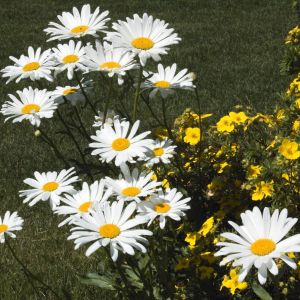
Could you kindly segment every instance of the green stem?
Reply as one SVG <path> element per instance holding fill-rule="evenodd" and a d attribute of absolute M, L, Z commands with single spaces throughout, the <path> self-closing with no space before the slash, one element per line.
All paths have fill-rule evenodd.
<path fill-rule="evenodd" d="M 74 74 L 77 81 L 80 87 L 82 93 L 85 98 L 86 102 L 89 104 L 95 115 L 97 115 L 98 114 L 96 109 L 93 104 L 90 100 L 82 85 L 82 84 L 76 71 L 74 71 Z"/>
<path fill-rule="evenodd" d="M 85 159 L 85 157 L 78 143 L 70 129 L 66 122 L 64 120 L 62 116 L 59 111 L 60 110 L 57 110 L 57 114 L 61 122 L 64 126 L 68 133 L 68 134 L 73 141 L 75 146 L 77 149 L 81 157 L 82 161 L 86 168 L 87 173 L 91 180 L 93 180 L 93 178 L 91 174 L 88 170 L 89 169 L 87 163 Z"/>
<path fill-rule="evenodd" d="M 55 154 L 59 159 L 63 161 L 63 162 L 67 168 L 70 168 L 70 165 L 58 149 L 55 144 L 44 131 L 41 128 L 37 129 L 41 132 L 43 141 L 47 143 L 53 150 Z"/>
<path fill-rule="evenodd" d="M 6 244 L 11 253 L 14 258 L 20 265 L 25 274 L 29 281 L 31 281 L 30 283 L 35 290 L 37 292 L 31 280 L 32 279 L 36 280 L 38 282 L 47 289 L 53 293 L 53 295 L 55 295 L 57 299 L 62 299 L 50 286 L 45 283 L 30 271 L 23 263 L 18 257 L 11 246 L 9 241 L 7 240 L 6 239 Z M 29 278 L 30 276 L 30 280 Z"/>
<path fill-rule="evenodd" d="M 76 116 L 79 122 L 80 126 L 82 129 L 82 131 L 87 140 L 90 141 L 90 137 L 87 132 L 85 128 L 81 118 L 77 107 L 76 106 L 72 106 Z"/>
<path fill-rule="evenodd" d="M 133 122 L 137 121 L 136 120 L 137 114 L 137 110 L 139 101 L 141 85 L 142 82 L 143 68 L 140 64 L 138 79 L 136 90 L 133 106 Z"/>
<path fill-rule="evenodd" d="M 109 105 L 112 92 L 112 86 L 113 80 L 114 79 L 110 78 L 109 83 L 109 87 L 108 96 L 105 103 L 104 112 L 102 125 L 104 125 L 107 117 L 108 109 Z"/>

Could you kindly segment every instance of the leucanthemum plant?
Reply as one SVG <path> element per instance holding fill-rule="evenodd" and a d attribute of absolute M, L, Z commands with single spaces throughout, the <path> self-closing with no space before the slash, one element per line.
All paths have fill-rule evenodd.
<path fill-rule="evenodd" d="M 3 104 L 0 114 L 16 123 L 29 121 L 33 136 L 44 148 L 40 155 L 55 156 L 61 165 L 58 171 L 34 172 L 33 178 L 24 179 L 25 187 L 20 188 L 19 196 L 35 214 L 39 213 L 33 205 L 48 202 L 53 213 L 57 215 L 61 234 L 75 243 L 75 249 L 83 248 L 86 256 L 80 251 L 76 252 L 79 261 L 93 260 L 96 270 L 80 276 L 80 281 L 109 290 L 110 296 L 119 299 L 193 299 L 200 296 L 204 299 L 228 298 L 228 291 L 238 299 L 269 293 L 276 295 L 284 294 L 283 286 L 298 286 L 298 253 L 300 248 L 297 219 L 288 217 L 286 206 L 296 217 L 299 200 L 299 151 L 300 139 L 299 101 L 300 79 L 293 80 L 283 104 L 272 115 L 256 114 L 249 108 L 236 107 L 213 125 L 207 119 L 213 114 L 200 109 L 204 107 L 197 86 L 197 76 L 183 67 L 179 69 L 176 61 L 167 66 L 164 62 L 156 65 L 181 40 L 171 25 L 146 13 L 115 22 L 109 27 L 108 11 L 97 8 L 93 11 L 88 3 L 58 16 L 59 23 L 50 22 L 45 31 L 52 42 L 49 50 L 29 47 L 27 56 L 10 57 L 14 64 L 3 69 L 2 76 L 10 81 L 30 83 L 35 87 L 26 87 Z M 44 291 L 50 291 L 57 300 L 63 298 L 67 292 L 52 288 L 27 268 L 15 252 L 9 238 L 23 226 L 23 220 L 15 213 L 7 213 L 0 221 L 0 240 L 18 262 L 37 298 L 44 297 Z M 195 109 L 188 108 L 175 120 L 172 108 L 182 95 Z M 238 234 L 223 232 L 227 219 Z M 242 226 L 236 223 L 242 210 Z M 229 269 L 219 267 L 219 256 L 225 256 L 220 265 Z M 254 200 L 258 207 L 250 211 Z M 284 263 L 292 268 L 283 271 Z M 275 276 L 267 278 L 268 271 Z M 65 230 L 71 231 L 68 238 Z M 294 235 L 287 236 L 292 229 Z"/>

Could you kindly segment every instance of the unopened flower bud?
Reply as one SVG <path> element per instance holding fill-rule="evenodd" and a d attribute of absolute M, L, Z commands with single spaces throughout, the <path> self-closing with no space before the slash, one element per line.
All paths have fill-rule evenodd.
<path fill-rule="evenodd" d="M 41 136 L 41 131 L 40 130 L 36 130 L 34 133 L 35 136 L 37 137 Z"/>

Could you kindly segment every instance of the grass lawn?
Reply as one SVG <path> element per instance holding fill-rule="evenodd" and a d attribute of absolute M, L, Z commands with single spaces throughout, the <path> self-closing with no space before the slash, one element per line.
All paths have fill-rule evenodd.
<path fill-rule="evenodd" d="M 162 1 L 156 0 L 149 1 L 139 0 L 104 0 L 100 1 L 90 0 L 93 8 L 100 4 L 102 9 L 109 9 L 112 20 L 122 19 L 133 14 L 147 12 L 170 23 L 183 39 L 178 46 L 172 47 L 169 55 L 163 58 L 164 64 L 177 62 L 180 68 L 187 67 L 199 77 L 202 103 L 205 112 L 220 114 L 226 113 L 234 104 L 252 104 L 257 110 L 270 111 L 276 103 L 276 94 L 287 87 L 289 78 L 279 75 L 279 65 L 283 52 L 283 40 L 289 28 L 297 23 L 289 1 L 279 0 L 275 1 L 263 0 L 166 0 Z M 24 230 L 19 233 L 19 238 L 11 243 L 18 254 L 34 272 L 58 290 L 64 289 L 71 292 L 73 299 L 96 299 L 102 294 L 99 289 L 79 285 L 76 275 L 97 270 L 97 256 L 86 259 L 82 251 L 73 251 L 73 243 L 65 240 L 68 234 L 67 228 L 57 229 L 58 218 L 52 215 L 47 205 L 40 204 L 31 209 L 24 205 L 18 197 L 18 191 L 24 187 L 22 181 L 36 171 L 58 170 L 62 167 L 50 151 L 33 136 L 33 131 L 27 123 L 18 124 L 4 123 L 1 116 L 0 125 L 0 186 L 1 202 L 0 211 L 1 215 L 7 210 L 18 210 L 25 221 Z M 0 69 L 9 64 L 9 55 L 18 56 L 26 52 L 29 45 L 47 47 L 45 35 L 42 31 L 51 20 L 55 22 L 57 14 L 88 2 L 79 0 L 12 0 L 2 1 L 0 13 Z M 20 268 L 12 259 L 4 244 L 0 248 L 0 299 L 35 299 L 32 295 L 32 291 L 21 272 Z M 28 80 L 18 85 L 11 83 L 5 86 L 5 81 L 1 80 L 0 100 L 1 104 L 7 99 L 7 93 L 13 93 L 18 89 L 31 84 Z M 189 105 L 189 99 L 186 94 L 173 108 L 173 114 L 181 113 L 181 109 Z"/>

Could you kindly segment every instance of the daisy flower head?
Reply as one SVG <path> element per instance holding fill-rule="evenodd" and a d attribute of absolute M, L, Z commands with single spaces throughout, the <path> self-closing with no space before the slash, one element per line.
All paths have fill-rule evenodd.
<path fill-rule="evenodd" d="M 47 41 L 57 40 L 61 40 L 75 38 L 79 38 L 86 35 L 91 35 L 97 37 L 97 32 L 104 32 L 102 31 L 108 27 L 104 25 L 111 19 L 107 18 L 109 11 L 104 11 L 100 14 L 100 9 L 98 6 L 92 14 L 90 4 L 82 5 L 81 13 L 76 7 L 73 7 L 73 13 L 69 12 L 63 12 L 62 15 L 58 15 L 57 17 L 61 23 L 50 22 L 49 27 L 43 30 L 51 37 Z"/>
<path fill-rule="evenodd" d="M 297 222 L 297 218 L 289 218 L 287 209 L 283 209 L 280 213 L 277 208 L 271 216 L 269 208 L 264 208 L 262 213 L 258 207 L 254 207 L 252 211 L 248 210 L 241 214 L 242 225 L 240 226 L 233 222 L 229 221 L 229 223 L 239 234 L 227 232 L 220 235 L 230 241 L 228 242 L 220 242 L 216 245 L 223 247 L 214 256 L 226 256 L 219 265 L 223 266 L 228 263 L 234 261 L 231 266 L 235 267 L 237 266 L 241 267 L 239 274 L 239 281 L 242 283 L 253 265 L 258 271 L 258 279 L 261 285 L 266 283 L 268 270 L 274 275 L 278 275 L 278 268 L 274 259 L 280 259 L 295 270 L 296 268 L 296 263 L 284 253 L 291 252 L 300 252 L 300 234 L 294 235 L 285 239 L 283 239 L 291 229 Z"/>
<path fill-rule="evenodd" d="M 157 139 L 151 146 L 149 151 L 147 152 L 145 157 L 143 158 L 146 162 L 146 166 L 150 167 L 161 162 L 164 164 L 166 164 L 170 163 L 170 159 L 174 156 L 175 152 L 174 150 L 178 146 L 172 145 L 172 141 L 168 139 L 163 140 L 159 140 Z"/>
<path fill-rule="evenodd" d="M 186 204 L 192 199 L 190 198 L 183 198 L 183 194 L 180 192 L 178 192 L 176 188 L 171 189 L 167 189 L 164 193 L 164 191 L 159 191 L 158 195 L 153 197 L 148 201 L 143 202 L 139 206 L 140 216 L 148 218 L 148 226 L 150 226 L 154 219 L 159 218 L 159 225 L 162 230 L 165 226 L 166 222 L 166 218 L 168 217 L 176 221 L 180 221 L 181 217 L 185 215 L 186 210 L 190 209 L 190 206 Z"/>
<path fill-rule="evenodd" d="M 35 51 L 31 45 L 28 49 L 28 55 L 21 55 L 19 59 L 12 56 L 8 57 L 15 63 L 11 66 L 8 66 L 1 70 L 4 78 L 8 77 L 7 83 L 16 79 L 17 84 L 21 79 L 29 77 L 32 81 L 39 80 L 42 78 L 44 78 L 49 81 L 54 81 L 51 75 L 51 71 L 53 68 L 52 53 L 51 49 L 42 52 L 40 47 Z"/>
<path fill-rule="evenodd" d="M 117 116 L 114 110 L 112 110 L 108 109 L 105 121 L 105 124 L 112 126 L 114 124 L 114 120 L 116 119 L 120 119 L 119 118 L 118 114 Z M 103 125 L 104 117 L 104 113 L 100 111 L 98 111 L 98 115 L 96 117 L 95 115 L 95 120 L 93 126 L 94 127 L 102 127 Z"/>
<path fill-rule="evenodd" d="M 123 81 L 122 76 L 126 75 L 126 71 L 130 70 L 136 67 L 136 64 L 134 60 L 135 55 L 129 52 L 119 48 L 114 48 L 109 44 L 105 42 L 102 44 L 98 41 L 96 41 L 96 50 L 90 45 L 85 47 L 86 54 L 86 58 L 85 63 L 90 71 L 99 71 L 106 72 L 110 78 L 115 75 L 118 77 L 118 83 L 122 85 Z"/>
<path fill-rule="evenodd" d="M 69 215 L 69 217 L 59 224 L 59 228 L 60 227 L 66 224 L 72 224 L 74 217 L 79 217 L 83 215 L 88 213 L 95 208 L 95 205 L 106 202 L 112 194 L 111 190 L 106 188 L 104 180 L 96 181 L 92 184 L 88 186 L 88 183 L 84 182 L 81 190 L 72 195 L 65 194 L 61 199 L 65 205 L 61 205 L 56 207 L 55 212 L 60 215 Z"/>
<path fill-rule="evenodd" d="M 112 126 L 108 124 L 104 124 L 102 128 L 96 132 L 96 136 L 90 136 L 95 141 L 89 145 L 92 148 L 96 148 L 92 151 L 92 155 L 100 155 L 101 160 L 108 163 L 115 159 L 115 165 L 119 166 L 123 163 L 128 162 L 132 163 L 135 162 L 134 158 L 139 157 L 137 158 L 143 157 L 145 152 L 148 150 L 152 143 L 152 139 L 143 139 L 150 134 L 150 131 L 144 132 L 140 134 L 136 135 L 141 121 L 136 121 L 130 129 L 130 122 L 123 120 L 115 119 Z"/>
<path fill-rule="evenodd" d="M 158 72 L 156 73 L 149 72 L 144 72 L 144 76 L 148 79 L 142 84 L 142 90 L 147 90 L 151 89 L 150 98 L 154 98 L 158 91 L 160 92 L 163 98 L 165 98 L 169 95 L 174 93 L 174 89 L 192 89 L 196 86 L 193 85 L 193 80 L 191 76 L 187 69 L 182 70 L 176 74 L 177 66 L 175 62 L 173 65 L 168 67 L 164 68 L 162 64 L 158 64 Z"/>
<path fill-rule="evenodd" d="M 114 201 L 111 205 L 107 202 L 103 204 L 103 206 L 96 210 L 84 215 L 80 218 L 75 218 L 73 222 L 77 227 L 71 229 L 72 233 L 68 239 L 75 239 L 75 249 L 78 249 L 81 245 L 92 242 L 92 245 L 87 248 L 86 255 L 87 257 L 102 247 L 110 246 L 110 254 L 113 261 L 117 261 L 119 250 L 125 254 L 134 255 L 136 249 L 144 253 L 147 251 L 143 244 L 147 244 L 148 242 L 144 236 L 152 236 L 152 231 L 137 228 L 138 225 L 145 223 L 145 219 L 134 217 L 132 217 L 136 210 L 136 203 L 132 202 L 124 208 L 124 200 Z"/>
<path fill-rule="evenodd" d="M 73 78 L 74 70 L 78 69 L 82 71 L 87 71 L 87 68 L 83 64 L 84 57 L 85 53 L 84 47 L 81 47 L 81 41 L 76 43 L 71 39 L 68 44 L 57 44 L 57 48 L 53 48 L 53 56 L 55 68 L 55 75 L 67 70 L 67 76 L 70 81 Z"/>
<path fill-rule="evenodd" d="M 17 212 L 9 213 L 11 212 L 7 211 L 2 219 L 0 215 L 0 243 L 4 243 L 5 241 L 5 235 L 7 235 L 12 238 L 14 238 L 17 236 L 12 232 L 21 230 L 24 220 L 20 217 L 19 217 Z"/>
<path fill-rule="evenodd" d="M 78 176 L 74 176 L 75 174 L 74 168 L 71 168 L 67 170 L 63 169 L 60 173 L 54 172 L 40 173 L 36 171 L 34 174 L 35 178 L 34 179 L 30 178 L 25 179 L 24 183 L 32 187 L 32 189 L 24 190 L 19 191 L 21 197 L 25 197 L 22 203 L 28 203 L 29 201 L 29 206 L 33 206 L 40 201 L 45 201 L 49 200 L 51 208 L 55 209 L 60 203 L 63 193 L 73 194 L 76 192 L 72 184 L 79 181 Z"/>
<path fill-rule="evenodd" d="M 4 103 L 0 111 L 4 116 L 8 116 L 5 120 L 13 119 L 13 123 L 17 122 L 21 122 L 24 120 L 28 120 L 34 126 L 39 127 L 41 122 L 41 118 L 52 118 L 54 113 L 57 108 L 57 105 L 52 98 L 52 92 L 47 91 L 46 89 L 42 90 L 30 88 L 24 88 L 23 91 L 17 91 L 18 97 L 10 94 L 8 95 L 11 100 Z"/>
<path fill-rule="evenodd" d="M 118 200 L 130 201 L 133 200 L 139 202 L 145 199 L 148 195 L 153 195 L 159 186 L 161 186 L 161 182 L 154 181 L 152 180 L 153 172 L 147 173 L 144 171 L 141 172 L 135 167 L 131 173 L 130 169 L 125 163 L 120 166 L 122 174 L 117 180 L 111 179 L 113 178 L 106 177 L 106 182 L 108 186 L 112 188 L 112 190 L 117 196 Z"/>
<path fill-rule="evenodd" d="M 56 88 L 52 93 L 52 97 L 57 104 L 61 104 L 65 102 L 65 98 L 68 101 L 74 106 L 80 103 L 84 104 L 86 100 L 79 85 L 75 85 L 77 86 L 63 86 L 65 87 L 57 86 Z M 90 93 L 92 89 L 92 82 L 90 81 L 82 81 L 81 84 L 86 94 Z"/>
<path fill-rule="evenodd" d="M 127 18 L 125 22 L 120 20 L 116 23 L 113 23 L 112 28 L 116 31 L 112 32 L 108 32 L 106 39 L 113 43 L 113 47 L 120 48 L 130 51 L 139 56 L 141 64 L 144 66 L 148 58 L 152 58 L 156 61 L 160 61 L 160 55 L 167 54 L 170 45 L 176 44 L 181 40 L 172 28 L 168 28 L 169 24 L 162 20 L 153 18 L 153 16 L 144 13 L 142 17 L 136 14 L 134 14 L 133 18 Z"/>

